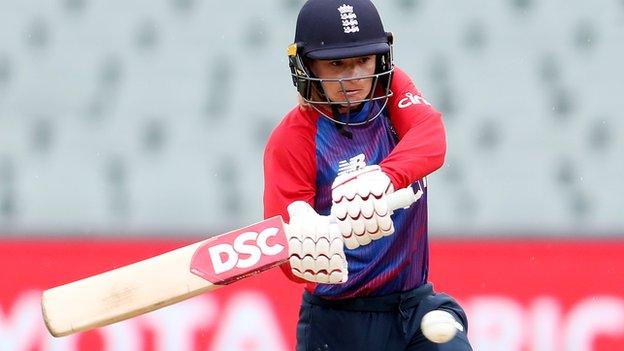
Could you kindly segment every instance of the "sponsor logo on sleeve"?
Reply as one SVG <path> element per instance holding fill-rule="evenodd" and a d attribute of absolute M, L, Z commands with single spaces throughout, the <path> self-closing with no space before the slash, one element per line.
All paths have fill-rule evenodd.
<path fill-rule="evenodd" d="M 399 108 L 406 108 L 415 105 L 420 105 L 422 104 L 431 106 L 431 105 L 427 100 L 422 97 L 408 92 L 403 99 L 399 100 L 398 105 Z"/>

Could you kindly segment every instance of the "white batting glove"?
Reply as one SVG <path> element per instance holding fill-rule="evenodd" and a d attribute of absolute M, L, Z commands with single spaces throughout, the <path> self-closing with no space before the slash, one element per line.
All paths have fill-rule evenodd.
<path fill-rule="evenodd" d="M 348 277 L 347 263 L 344 252 L 342 237 L 338 225 L 330 223 L 329 217 L 318 215 L 314 209 L 307 203 L 303 201 L 295 201 L 288 206 L 290 221 L 286 231 L 289 243 L 289 260 L 293 275 L 311 282 L 329 284 L 337 284 L 346 282 Z"/>
<path fill-rule="evenodd" d="M 349 250 L 368 244 L 372 241 L 394 233 L 394 228 L 386 198 L 387 194 L 394 192 L 393 186 L 389 177 L 376 164 L 354 172 L 338 176 L 332 186 L 332 195 L 333 205 L 331 210 L 332 214 L 337 219 L 345 245 Z"/>

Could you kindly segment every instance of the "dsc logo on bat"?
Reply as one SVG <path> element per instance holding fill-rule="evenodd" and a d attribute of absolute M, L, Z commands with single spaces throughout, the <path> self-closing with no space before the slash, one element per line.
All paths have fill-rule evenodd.
<path fill-rule="evenodd" d="M 268 242 L 269 238 L 274 238 L 279 232 L 278 228 L 271 227 L 265 229 L 259 233 L 251 231 L 240 234 L 235 238 L 233 244 L 224 243 L 215 245 L 208 248 L 209 255 L 216 274 L 220 274 L 230 270 L 235 267 L 242 268 L 251 268 L 259 262 L 262 254 L 266 255 L 273 256 L 281 252 L 285 247 L 279 244 L 269 245 Z M 247 255 L 247 258 L 240 258 L 239 254 Z"/>
<path fill-rule="evenodd" d="M 270 268 L 280 263 L 288 258 L 287 245 L 282 219 L 278 216 L 241 229 L 217 236 L 207 241 L 197 249 L 191 261 L 191 272 L 215 284 L 226 284 L 244 277 Z"/>

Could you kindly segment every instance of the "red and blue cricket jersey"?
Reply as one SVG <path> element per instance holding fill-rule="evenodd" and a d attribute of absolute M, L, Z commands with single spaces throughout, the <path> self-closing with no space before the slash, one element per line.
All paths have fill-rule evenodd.
<path fill-rule="evenodd" d="M 296 200 L 307 201 L 319 214 L 329 215 L 331 207 L 331 185 L 339 173 L 362 168 L 366 165 L 378 164 L 390 178 L 396 190 L 410 185 L 422 193 L 420 199 L 408 209 L 396 210 L 392 217 L 395 229 L 395 233 L 353 250 L 345 249 L 349 270 L 348 281 L 343 284 L 317 284 L 307 282 L 306 289 L 313 294 L 330 299 L 369 296 L 379 296 L 412 289 L 427 282 L 428 265 L 427 218 L 427 193 L 425 177 L 443 165 L 446 148 L 445 132 L 441 116 L 421 95 L 405 72 L 396 67 L 391 84 L 392 96 L 379 116 L 365 124 L 348 126 L 353 138 L 345 137 L 332 121 L 310 108 L 296 107 L 288 113 L 272 133 L 265 150 L 264 161 L 265 182 L 264 195 L 264 218 L 281 215 L 288 221 L 287 205 Z M 370 116 L 375 116 L 383 106 L 380 102 L 368 102 L 356 113 L 350 116 L 350 123 L 364 122 Z M 283 269 L 290 279 L 299 282 L 304 282 L 290 273 L 290 267 L 286 263 Z"/>

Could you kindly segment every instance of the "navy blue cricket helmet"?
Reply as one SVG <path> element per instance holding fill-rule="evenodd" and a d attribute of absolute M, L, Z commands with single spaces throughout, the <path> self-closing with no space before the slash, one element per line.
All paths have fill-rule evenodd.
<path fill-rule="evenodd" d="M 294 41 L 288 48 L 289 64 L 294 84 L 302 98 L 311 105 L 348 106 L 356 106 L 366 101 L 384 100 L 384 105 L 391 93 L 390 84 L 393 68 L 392 48 L 393 40 L 391 33 L 385 31 L 378 11 L 370 0 L 308 0 L 301 9 L 298 16 Z M 352 77 L 340 79 L 318 79 L 308 67 L 310 59 L 335 60 L 376 54 L 376 73 L 369 77 Z M 372 89 L 367 99 L 350 102 L 345 93 L 345 101 L 331 101 L 325 93 L 321 83 L 331 81 L 342 81 L 369 78 L 373 80 Z"/>

